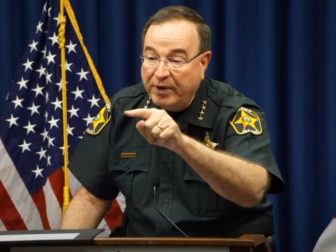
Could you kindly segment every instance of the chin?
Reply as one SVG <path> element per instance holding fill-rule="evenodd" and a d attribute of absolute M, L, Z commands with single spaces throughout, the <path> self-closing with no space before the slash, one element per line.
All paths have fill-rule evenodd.
<path fill-rule="evenodd" d="M 159 99 L 155 97 L 153 97 L 152 100 L 155 105 L 165 110 L 170 111 L 174 111 L 174 107 L 175 108 L 177 104 L 170 102 L 166 100 L 164 100 L 160 98 Z"/>

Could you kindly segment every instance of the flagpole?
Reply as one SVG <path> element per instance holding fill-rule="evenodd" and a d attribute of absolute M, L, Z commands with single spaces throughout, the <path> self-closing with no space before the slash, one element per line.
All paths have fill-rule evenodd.
<path fill-rule="evenodd" d="M 62 87 L 62 96 L 63 104 L 62 102 L 63 120 L 63 131 L 64 153 L 64 176 L 63 199 L 63 213 L 69 204 L 70 200 L 70 192 L 69 163 L 68 133 L 67 128 L 67 99 L 66 82 L 66 78 L 65 37 L 66 19 L 64 13 L 65 10 L 73 27 L 77 36 L 89 65 L 91 71 L 98 88 L 107 108 L 109 112 L 111 108 L 111 101 L 107 95 L 102 83 L 101 79 L 90 55 L 84 43 L 83 38 L 81 33 L 73 10 L 69 1 L 70 0 L 60 0 L 60 18 L 59 39 L 59 43 L 61 51 L 61 65 Z"/>
<path fill-rule="evenodd" d="M 84 43 L 83 37 L 80 31 L 79 26 L 76 19 L 75 14 L 73 10 L 69 1 L 70 0 L 64 0 L 64 4 L 66 12 L 68 16 L 69 20 L 73 27 L 77 36 L 89 65 L 91 71 L 93 75 L 95 81 L 102 97 L 103 98 L 107 108 L 109 112 L 110 110 L 112 105 L 110 100 L 106 92 L 101 79 L 95 66 L 86 46 Z"/>
<path fill-rule="evenodd" d="M 69 173 L 68 166 L 69 162 L 68 133 L 67 127 L 68 123 L 67 112 L 67 98 L 66 75 L 66 61 L 65 42 L 66 40 L 65 35 L 66 23 L 66 19 L 64 15 L 64 0 L 60 0 L 60 14 L 59 18 L 60 22 L 59 33 L 59 47 L 61 51 L 61 72 L 62 94 L 62 105 L 63 127 L 63 136 L 64 158 L 64 176 L 63 199 L 63 213 L 69 204 L 70 200 L 69 179 Z"/>

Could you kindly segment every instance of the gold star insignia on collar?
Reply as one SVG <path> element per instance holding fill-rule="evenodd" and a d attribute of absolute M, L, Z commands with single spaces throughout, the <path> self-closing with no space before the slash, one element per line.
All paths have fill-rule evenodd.
<path fill-rule="evenodd" d="M 218 145 L 219 144 L 211 141 L 209 132 L 206 132 L 204 137 L 204 141 L 203 139 L 205 145 L 210 148 L 213 149 L 215 149 Z"/>
<path fill-rule="evenodd" d="M 205 112 L 207 107 L 207 101 L 205 100 L 204 99 L 201 103 L 200 111 L 199 112 L 198 116 L 198 120 L 201 121 L 204 119 Z"/>
<path fill-rule="evenodd" d="M 233 119 L 233 120 L 230 121 L 230 123 L 233 128 L 238 135 L 243 135 L 249 133 L 251 133 L 255 135 L 259 135 L 263 132 L 262 127 L 259 115 L 257 113 L 250 109 L 244 107 L 240 107 Z"/>
<path fill-rule="evenodd" d="M 111 117 L 109 110 L 107 107 L 103 107 L 105 108 L 101 109 L 97 116 L 95 117 L 89 126 L 86 130 L 87 133 L 91 135 L 98 135 L 105 126 L 110 121 Z"/>

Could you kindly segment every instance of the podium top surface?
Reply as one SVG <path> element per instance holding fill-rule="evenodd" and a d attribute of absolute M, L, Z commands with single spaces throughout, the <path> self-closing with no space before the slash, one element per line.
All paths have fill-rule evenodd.
<path fill-rule="evenodd" d="M 93 242 L 96 245 L 125 245 L 130 246 L 132 245 L 137 246 L 141 245 L 145 246 L 152 245 L 156 245 L 160 246 L 163 245 L 167 245 L 188 246 L 192 245 L 203 246 L 228 246 L 232 247 L 237 246 L 243 246 L 256 247 L 261 244 L 265 242 L 265 236 L 256 234 L 250 234 L 235 238 L 226 238 L 216 237 L 212 238 L 204 237 L 192 237 L 188 238 L 182 237 L 127 237 L 99 238 L 95 238 Z"/>

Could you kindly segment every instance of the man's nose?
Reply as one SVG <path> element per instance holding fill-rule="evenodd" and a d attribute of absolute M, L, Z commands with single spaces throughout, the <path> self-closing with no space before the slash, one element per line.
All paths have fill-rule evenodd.
<path fill-rule="evenodd" d="M 166 60 L 161 60 L 158 65 L 155 71 L 155 73 L 156 77 L 161 78 L 167 77 L 170 73 L 169 66 L 168 68 Z"/>

